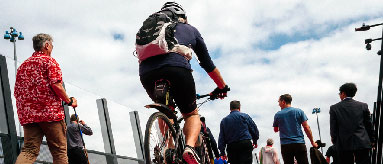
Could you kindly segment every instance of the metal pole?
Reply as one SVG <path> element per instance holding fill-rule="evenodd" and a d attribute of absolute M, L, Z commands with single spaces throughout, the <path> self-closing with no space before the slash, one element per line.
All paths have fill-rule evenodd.
<path fill-rule="evenodd" d="M 375 124 L 377 120 L 377 112 L 376 107 L 377 109 L 377 104 L 378 103 L 374 102 L 373 115 L 372 120 L 373 118 L 373 123 Z M 376 158 L 377 152 L 376 148 L 374 149 L 372 149 L 372 157 L 371 155 L 372 160 L 372 164 L 376 164 Z M 373 126 L 373 131 L 376 131 L 376 127 Z M 375 141 L 374 144 L 376 146 L 377 146 Z M 375 138 L 376 137 L 378 135 L 374 135 Z"/>
<path fill-rule="evenodd" d="M 379 119 L 379 125 L 383 120 L 381 110 L 382 103 L 381 99 L 382 89 L 383 68 L 383 53 L 381 56 L 381 57 L 379 81 L 378 92 L 378 98 L 377 103 L 378 109 L 377 107 L 377 112 L 380 112 Z M 379 130 L 377 128 L 375 132 L 379 134 L 376 134 L 378 136 L 377 141 L 377 150 L 378 148 L 377 161 L 378 159 L 377 163 L 380 164 L 382 163 L 382 145 L 383 139 L 381 135 L 383 131 L 383 127 L 382 127 L 378 125 L 378 126 L 375 127 L 379 127 Z M 383 52 L 383 41 L 382 39 L 381 46 L 381 52 L 382 54 Z M 383 36 L 383 28 L 382 30 L 382 38 Z M 378 130 L 380 132 L 378 133 Z"/>
<path fill-rule="evenodd" d="M 15 72 L 15 78 L 16 80 L 17 70 L 17 62 L 16 47 L 16 38 L 13 43 L 14 45 L 14 58 Z M 22 127 L 20 123 L 19 126 L 19 136 L 22 137 Z M 20 145 L 20 150 L 21 148 L 21 143 Z"/>
<path fill-rule="evenodd" d="M 14 58 L 15 72 L 15 77 L 17 74 L 17 61 L 16 48 L 16 38 L 13 43 L 14 43 Z"/>
<path fill-rule="evenodd" d="M 321 138 L 320 128 L 319 123 L 318 113 L 316 111 L 317 119 L 317 124 L 319 133 L 320 141 L 322 141 Z M 323 147 L 321 147 L 321 151 L 323 155 Z"/>

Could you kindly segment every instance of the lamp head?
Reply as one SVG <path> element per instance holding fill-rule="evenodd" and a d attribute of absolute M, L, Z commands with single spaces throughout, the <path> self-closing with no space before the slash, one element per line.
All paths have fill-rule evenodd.
<path fill-rule="evenodd" d="M 365 44 L 368 44 L 372 42 L 372 39 L 365 39 Z"/>
<path fill-rule="evenodd" d="M 24 40 L 24 36 L 23 36 L 22 32 L 18 32 L 20 33 L 18 37 L 18 40 Z"/>
<path fill-rule="evenodd" d="M 314 108 L 312 112 L 312 114 L 319 113 L 320 113 L 320 108 Z"/>
<path fill-rule="evenodd" d="M 16 29 L 13 29 L 11 32 L 11 36 L 14 37 L 18 37 L 18 33 L 17 33 Z"/>
<path fill-rule="evenodd" d="M 355 27 L 355 31 L 366 31 L 370 29 L 370 26 L 367 26 L 363 23 L 362 27 L 356 28 Z"/>
<path fill-rule="evenodd" d="M 12 37 L 16 37 L 19 36 L 19 35 L 16 30 L 12 32 L 11 35 Z"/>
<path fill-rule="evenodd" d="M 4 38 L 5 39 L 10 39 L 11 37 L 8 31 L 5 31 Z"/>
<path fill-rule="evenodd" d="M 371 50 L 371 45 L 372 44 L 368 43 L 366 45 L 366 50 Z"/>

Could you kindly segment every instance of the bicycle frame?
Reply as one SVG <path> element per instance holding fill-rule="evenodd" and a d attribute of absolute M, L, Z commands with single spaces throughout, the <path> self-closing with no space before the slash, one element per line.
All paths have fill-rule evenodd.
<path fill-rule="evenodd" d="M 173 161 L 177 163 L 183 163 L 182 154 L 185 148 L 185 141 L 184 137 L 183 132 L 180 126 L 183 120 L 183 116 L 177 117 L 176 105 L 174 102 L 174 100 L 170 94 L 170 89 L 169 82 L 165 80 L 160 80 L 156 82 L 155 91 L 155 97 L 158 98 L 155 103 L 144 106 L 147 108 L 156 108 L 159 112 L 164 114 L 170 121 L 175 131 L 175 136 L 170 136 L 174 138 L 174 145 L 175 151 L 171 156 Z M 201 96 L 197 94 L 197 100 L 204 97 L 211 96 L 203 102 L 198 104 L 200 108 L 200 106 L 208 101 L 216 99 L 209 94 Z M 209 140 L 207 135 L 203 134 L 202 140 L 209 142 Z M 163 136 L 166 130 L 164 125 L 163 127 L 160 127 L 160 130 Z M 206 150 L 210 152 L 212 151 L 210 146 L 206 146 L 208 150 Z M 164 142 L 165 144 L 171 138 L 167 138 Z M 210 155 L 208 155 L 208 156 L 210 160 Z M 208 144 L 210 145 L 210 141 Z"/>

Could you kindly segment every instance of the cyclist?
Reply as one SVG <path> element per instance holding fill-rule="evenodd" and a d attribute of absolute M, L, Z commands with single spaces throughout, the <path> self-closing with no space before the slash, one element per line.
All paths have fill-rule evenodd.
<path fill-rule="evenodd" d="M 192 74 L 192 70 L 189 61 L 179 54 L 172 52 L 167 54 L 150 57 L 146 59 L 139 64 L 139 70 L 140 80 L 147 93 L 154 102 L 155 98 L 154 93 L 155 82 L 165 78 L 170 83 L 172 95 L 184 118 L 185 122 L 183 130 L 185 135 L 186 143 L 186 147 L 183 156 L 184 160 L 188 163 L 200 163 L 199 158 L 194 149 L 194 147 L 200 132 L 201 124 L 196 103 L 196 98 L 195 83 Z M 207 48 L 201 35 L 197 29 L 189 24 L 188 24 L 184 9 L 178 3 L 172 2 L 166 2 L 161 9 L 162 12 L 167 14 L 171 18 L 176 18 L 178 21 L 174 35 L 179 44 L 187 46 L 192 48 L 198 57 L 201 66 L 216 83 L 217 88 L 211 93 L 218 94 L 220 98 L 226 97 L 228 87 L 210 57 Z"/>

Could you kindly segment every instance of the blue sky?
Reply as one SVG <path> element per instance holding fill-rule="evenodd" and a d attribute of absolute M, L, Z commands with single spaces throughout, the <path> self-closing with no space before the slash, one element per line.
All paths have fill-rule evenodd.
<path fill-rule="evenodd" d="M 227 99 L 205 103 L 200 113 L 207 118 L 207 124 L 218 139 L 220 120 L 229 113 L 229 101 L 240 100 L 242 104 L 242 111 L 252 116 L 260 131 L 259 146 L 264 146 L 268 137 L 274 138 L 276 146 L 279 150 L 279 135 L 272 131 L 273 116 L 279 109 L 277 99 L 281 94 L 290 93 L 293 97 L 293 105 L 305 111 L 315 139 L 319 138 L 316 126 L 316 116 L 310 113 L 314 107 L 320 107 L 323 112 L 319 114 L 322 137 L 325 143 L 330 143 L 328 114 L 329 106 L 339 101 L 338 92 L 339 86 L 346 82 L 355 82 L 359 88 L 355 99 L 368 103 L 371 111 L 376 97 L 379 66 L 379 58 L 376 54 L 381 41 L 373 42 L 371 51 L 365 51 L 364 39 L 381 37 L 381 27 L 364 32 L 355 32 L 353 28 L 361 26 L 363 22 L 369 24 L 382 23 L 381 14 L 383 4 L 380 0 L 362 1 L 357 0 L 321 1 L 283 0 L 279 1 L 253 0 L 232 1 L 228 0 L 200 0 L 190 1 L 182 0 L 178 2 L 185 7 L 190 24 L 198 29 L 204 38 L 215 64 L 220 70 L 226 82 L 232 89 Z M 152 111 L 145 109 L 143 105 L 151 103 L 139 81 L 137 59 L 133 56 L 135 35 L 142 23 L 148 15 L 158 10 L 165 1 L 101 0 L 70 1 L 48 0 L 37 0 L 33 1 L 7 1 L 2 3 L 5 7 L 0 17 L 0 30 L 4 31 L 13 26 L 24 34 L 26 40 L 17 42 L 17 50 L 19 64 L 33 53 L 31 38 L 41 32 L 52 34 L 54 41 L 54 49 L 52 55 L 59 63 L 63 71 L 63 76 L 70 96 L 77 97 L 79 102 L 78 113 L 95 131 L 94 136 L 85 138 L 88 148 L 103 151 L 102 141 L 96 109 L 96 99 L 104 97 L 109 100 L 112 123 L 118 154 L 135 157 L 135 149 L 128 146 L 133 142 L 128 138 L 131 134 L 128 112 L 134 110 L 140 111 L 142 129 Z M 192 65 L 198 93 L 208 93 L 216 87 L 214 83 L 193 58 Z M 0 40 L 0 53 L 6 56 L 9 61 L 10 80 L 12 85 L 13 63 L 13 45 L 5 40 Z M 124 40 L 114 41 L 113 33 L 124 34 Z"/>

